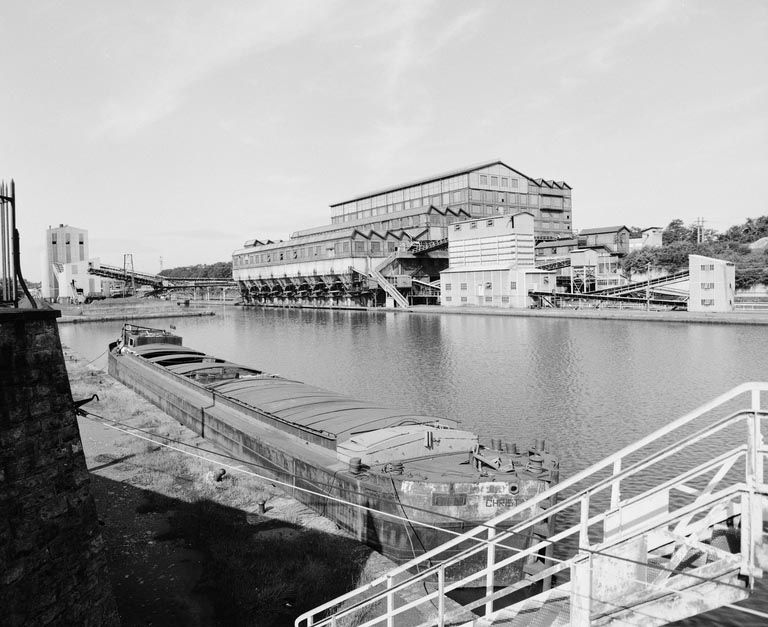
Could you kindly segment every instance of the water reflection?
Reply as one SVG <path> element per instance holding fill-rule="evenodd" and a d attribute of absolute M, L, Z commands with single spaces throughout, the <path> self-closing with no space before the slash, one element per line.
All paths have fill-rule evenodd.
<path fill-rule="evenodd" d="M 175 324 L 185 344 L 245 364 L 356 396 L 462 421 L 469 430 L 527 445 L 535 438 L 546 437 L 559 454 L 564 478 L 573 474 L 744 381 L 768 379 L 768 335 L 764 327 L 483 316 L 288 309 L 228 309 L 211 318 L 181 318 L 146 322 L 154 327 Z M 89 359 L 98 356 L 120 331 L 118 322 L 60 326 L 62 341 Z"/>

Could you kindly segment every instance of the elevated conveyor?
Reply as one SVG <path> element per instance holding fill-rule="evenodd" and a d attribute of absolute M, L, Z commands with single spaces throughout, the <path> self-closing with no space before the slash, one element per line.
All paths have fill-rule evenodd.
<path fill-rule="evenodd" d="M 181 289 L 199 287 L 210 287 L 233 288 L 238 285 L 231 279 L 217 278 L 174 278 L 146 273 L 138 272 L 120 267 L 101 264 L 97 265 L 89 264 L 88 270 L 89 274 L 120 281 L 131 281 L 138 285 L 145 285 L 150 286 L 159 291 L 164 290 Z"/>
<path fill-rule="evenodd" d="M 645 292 L 647 288 L 652 291 L 688 280 L 690 273 L 686 270 L 673 274 L 644 281 L 632 283 L 620 286 L 617 286 L 591 292 L 592 294 L 621 296 Z"/>
<path fill-rule="evenodd" d="M 297 627 L 350 624 L 362 627 L 404 625 L 555 625 L 626 624 L 659 625 L 723 606 L 740 609 L 732 604 L 747 598 L 768 563 L 762 532 L 768 496 L 764 475 L 767 383 L 746 383 L 724 394 L 531 499 L 361 587 L 298 617 Z M 526 578 L 512 585 L 497 587 L 500 571 L 522 561 Z M 448 595 L 460 588 L 480 585 L 480 597 L 457 607 Z M 508 547 L 511 536 L 532 532 L 541 540 L 524 551 Z M 557 531 L 548 538 L 541 535 L 546 518 L 556 515 Z M 530 514 L 547 498 L 558 502 L 543 513 Z M 472 572 L 455 581 L 451 575 L 474 564 Z M 511 526 L 505 525 L 513 516 L 528 512 L 525 520 Z M 458 555 L 447 557 L 448 548 L 464 547 Z"/>

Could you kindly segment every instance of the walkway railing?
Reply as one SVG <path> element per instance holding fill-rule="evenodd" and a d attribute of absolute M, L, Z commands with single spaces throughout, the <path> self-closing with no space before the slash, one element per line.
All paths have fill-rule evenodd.
<path fill-rule="evenodd" d="M 765 448 L 763 430 L 767 412 L 762 409 L 761 394 L 768 392 L 768 383 L 745 383 L 720 396 L 535 497 L 372 581 L 297 618 L 296 626 L 436 624 L 483 624 L 524 619 L 524 625 L 545 619 L 547 624 L 588 624 L 613 620 L 661 624 L 745 598 L 762 572 L 760 559 L 765 557 L 762 534 L 763 508 L 768 490 L 764 477 Z M 456 607 L 448 595 L 467 586 L 480 590 L 476 600 Z M 540 531 L 550 516 L 556 516 L 558 532 L 546 539 Z M 535 539 L 522 549 L 512 548 L 512 539 L 522 535 Z M 515 581 L 508 576 L 522 567 L 525 576 Z M 523 522 L 510 524 L 515 516 L 525 515 Z M 542 512 L 548 501 L 557 503 Z"/>

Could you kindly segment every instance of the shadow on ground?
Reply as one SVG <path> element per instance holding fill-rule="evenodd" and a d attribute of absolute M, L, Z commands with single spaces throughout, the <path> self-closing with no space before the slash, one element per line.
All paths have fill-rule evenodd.
<path fill-rule="evenodd" d="M 370 549 L 350 539 L 253 514 L 206 500 L 187 502 L 91 473 L 91 489 L 96 502 L 110 565 L 110 574 L 123 625 L 291 625 L 297 615 L 358 586 Z"/>

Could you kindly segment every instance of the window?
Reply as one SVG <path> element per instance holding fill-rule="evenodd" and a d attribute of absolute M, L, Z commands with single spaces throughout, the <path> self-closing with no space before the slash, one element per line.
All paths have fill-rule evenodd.
<path fill-rule="evenodd" d="M 510 187 L 512 188 L 516 188 L 518 187 L 518 183 L 517 179 L 512 178 L 511 180 L 510 178 Z"/>
<path fill-rule="evenodd" d="M 320 246 L 316 246 L 314 249 L 314 256 L 316 256 L 316 257 L 320 255 Z"/>
<path fill-rule="evenodd" d="M 80 245 L 84 245 L 84 236 L 83 234 L 79 234 L 79 243 Z"/>
<path fill-rule="evenodd" d="M 488 181 L 488 177 L 486 175 L 482 175 L 482 173 L 479 177 L 480 183 L 481 184 L 487 185 Z"/>
<path fill-rule="evenodd" d="M 516 281 L 512 281 L 511 283 L 510 281 L 510 288 L 512 291 L 516 291 L 517 290 L 517 286 Z"/>
<path fill-rule="evenodd" d="M 508 178 L 506 177 L 501 177 L 501 187 L 508 187 Z"/>
<path fill-rule="evenodd" d="M 293 259 L 297 259 L 298 257 L 298 252 L 297 250 L 293 250 L 292 253 L 292 257 Z"/>
<path fill-rule="evenodd" d="M 498 186 L 498 177 L 496 176 L 491 176 L 491 185 L 494 186 Z"/>
<path fill-rule="evenodd" d="M 715 285 L 712 281 L 708 283 L 701 283 L 700 286 L 702 290 L 710 290 L 714 289 Z"/>
<path fill-rule="evenodd" d="M 704 306 L 713 306 L 714 304 L 714 300 L 712 299 L 701 299 L 701 305 Z"/>
<path fill-rule="evenodd" d="M 380 242 L 372 241 L 370 245 L 370 249 L 372 253 L 376 253 L 380 252 L 381 248 L 381 244 Z"/>
<path fill-rule="evenodd" d="M 461 297 L 461 302 L 467 302 L 467 297 Z"/>
<path fill-rule="evenodd" d="M 701 266 L 701 270 L 704 271 L 714 271 L 715 267 L 714 268 L 714 264 L 702 264 Z"/>
<path fill-rule="evenodd" d="M 354 251 L 357 252 L 364 252 L 365 250 L 365 242 L 361 241 L 355 241 L 354 244 Z"/>
<path fill-rule="evenodd" d="M 467 283 L 461 283 L 460 286 L 460 290 L 465 291 L 467 290 Z"/>
<path fill-rule="evenodd" d="M 456 231 L 460 231 L 461 229 L 461 225 L 459 224 L 455 224 L 454 226 L 454 230 Z"/>
<path fill-rule="evenodd" d="M 445 285 L 445 289 L 446 291 L 450 291 L 451 289 L 451 283 L 446 283 Z"/>
<path fill-rule="evenodd" d="M 493 300 L 494 299 L 490 296 L 487 296 L 484 298 L 485 302 L 492 302 Z"/>
<path fill-rule="evenodd" d="M 349 252 L 350 250 L 350 242 L 348 241 L 344 241 L 343 244 L 342 248 L 343 252 Z"/>
<path fill-rule="evenodd" d="M 502 296 L 501 298 L 501 302 L 504 303 L 509 303 L 509 296 Z"/>
<path fill-rule="evenodd" d="M 68 234 L 65 234 L 65 244 L 68 245 L 70 244 L 70 234 L 66 233 Z"/>
<path fill-rule="evenodd" d="M 452 297 L 450 296 L 446 296 L 445 299 L 447 302 L 451 302 L 452 301 Z"/>
<path fill-rule="evenodd" d="M 282 261 L 284 260 L 284 253 L 282 252 L 280 253 L 279 254 L 279 260 Z"/>
<path fill-rule="evenodd" d="M 396 244 L 394 241 L 391 241 L 387 242 L 387 248 L 388 252 L 394 252 L 396 248 Z"/>
<path fill-rule="evenodd" d="M 462 198 L 462 192 L 460 191 L 455 191 L 457 192 L 453 192 L 453 202 L 461 202 Z"/>

